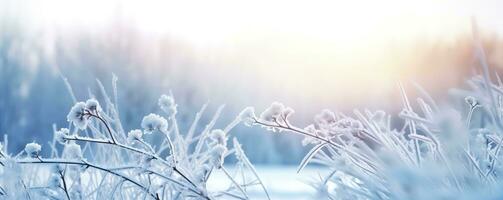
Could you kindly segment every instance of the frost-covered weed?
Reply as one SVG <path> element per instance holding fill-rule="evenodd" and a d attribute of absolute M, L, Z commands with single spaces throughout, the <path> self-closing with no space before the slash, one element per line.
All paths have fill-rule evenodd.
<path fill-rule="evenodd" d="M 156 114 L 151 113 L 151 114 L 148 115 L 144 117 L 141 123 L 141 126 L 144 130 L 146 134 L 150 134 L 155 131 L 158 131 L 163 132 L 167 131 L 168 123 L 166 119 Z"/>
<path fill-rule="evenodd" d="M 41 150 L 41 146 L 37 143 L 33 142 L 26 144 L 26 145 L 24 150 L 29 157 L 36 158 L 39 156 Z"/>
<path fill-rule="evenodd" d="M 141 130 L 137 129 L 133 130 L 132 130 L 128 132 L 127 139 L 128 143 L 132 144 L 133 143 L 137 141 L 143 141 L 143 132 Z"/>
<path fill-rule="evenodd" d="M 239 114 L 239 118 L 244 124 L 248 126 L 252 126 L 254 122 L 255 116 L 255 111 L 253 107 L 247 107 Z"/>
<path fill-rule="evenodd" d="M 74 123 L 72 124 L 82 130 L 86 129 L 88 122 L 88 116 L 86 116 L 86 103 L 82 102 L 78 102 L 73 106 L 67 116 L 67 119 L 68 121 Z"/>
<path fill-rule="evenodd" d="M 167 115 L 147 114 L 138 125 L 142 128 L 126 131 L 122 128 L 116 105 L 108 96 L 99 81 L 101 88 L 101 96 L 105 97 L 102 105 L 93 95 L 86 102 L 76 102 L 67 115 L 69 126 L 58 130 L 54 127 L 54 140 L 43 146 L 34 142 L 27 144 L 23 152 L 13 156 L 4 148 L 0 148 L 0 199 L 150 199 L 249 199 L 247 189 L 251 187 L 260 187 L 264 192 L 264 197 L 270 198 L 255 170 L 235 138 L 230 146 L 227 142 L 231 129 L 242 121 L 238 118 L 222 129 L 215 128 L 215 124 L 223 108 L 221 107 L 201 132 L 196 132 L 196 127 L 200 126 L 199 121 L 205 110 L 206 104 L 198 112 L 192 125 L 186 134 L 182 134 L 178 127 L 176 118 L 177 106 L 172 95 L 162 95 L 158 102 L 159 108 Z M 222 191 L 207 191 L 207 185 L 209 179 L 216 170 L 221 170 L 226 176 L 230 185 Z M 235 170 L 231 172 L 226 169 L 225 161 L 228 156 L 234 156 L 237 160 Z M 42 146 L 51 150 L 50 157 L 41 155 Z"/>
<path fill-rule="evenodd" d="M 256 117 L 253 108 L 246 108 L 240 116 L 247 125 L 260 125 L 273 132 L 286 131 L 306 136 L 302 143 L 311 148 L 299 165 L 299 172 L 309 163 L 317 163 L 331 170 L 322 178 L 315 177 L 312 184 L 318 191 L 318 199 L 391 199 L 395 200 L 452 199 L 503 199 L 503 173 L 502 152 L 503 142 L 503 83 L 496 73 L 497 82 L 491 81 L 483 49 L 477 43 L 476 52 L 481 62 L 483 74 L 472 78 L 468 83 L 472 90 L 453 90 L 463 104 L 459 107 L 451 106 L 438 106 L 429 95 L 419 88 L 422 96 L 416 99 L 415 103 L 411 102 L 401 86 L 403 109 L 398 116 L 399 123 L 392 123 L 392 117 L 383 111 L 355 110 L 352 115 L 324 110 L 314 117 L 313 123 L 301 128 L 291 124 L 288 118 L 294 111 L 282 104 L 275 102 Z M 402 124 L 398 126 L 390 124 Z"/>
<path fill-rule="evenodd" d="M 302 129 L 289 123 L 286 113 L 291 113 L 286 108 L 275 102 L 258 117 L 253 117 L 253 124 L 262 126 L 273 131 L 287 131 L 304 135 L 303 145 L 312 147 L 299 166 L 299 172 L 309 163 L 318 163 L 332 170 L 327 176 L 317 180 L 313 184 L 324 198 L 339 199 L 451 199 L 502 198 L 503 194 L 499 189 L 502 185 L 503 163 L 499 162 L 503 157 L 500 152 L 502 144 L 501 127 L 503 113 L 500 103 L 497 109 L 493 109 L 480 78 L 476 77 L 469 82 L 479 83 L 475 90 L 465 92 L 485 100 L 484 104 L 472 96 L 467 97 L 465 107 L 458 110 L 451 108 L 438 108 L 433 101 L 429 105 L 421 98 L 416 99 L 422 111 L 413 110 L 407 97 L 403 92 L 404 109 L 399 115 L 404 125 L 397 129 L 391 126 L 391 117 L 381 111 L 355 110 L 354 117 L 325 110 L 315 116 L 314 123 Z M 498 99 L 503 99 L 503 85 L 491 85 Z M 470 120 L 477 114 L 477 122 Z"/>
<path fill-rule="evenodd" d="M 158 104 L 162 110 L 166 113 L 169 118 L 170 118 L 176 115 L 177 111 L 177 106 L 175 103 L 174 97 L 173 97 L 171 93 L 168 97 L 168 95 L 163 95 L 159 98 L 158 103 Z"/>
<path fill-rule="evenodd" d="M 65 144 L 66 140 L 66 137 L 69 136 L 70 131 L 68 131 L 70 130 L 66 128 L 62 128 L 59 130 L 54 132 L 54 139 L 61 144 Z"/>

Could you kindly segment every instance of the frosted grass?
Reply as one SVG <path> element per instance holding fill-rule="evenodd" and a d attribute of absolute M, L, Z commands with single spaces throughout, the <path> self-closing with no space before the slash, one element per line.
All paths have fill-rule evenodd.
<path fill-rule="evenodd" d="M 269 193 L 236 138 L 231 137 L 232 129 L 241 121 L 237 119 L 220 129 L 215 126 L 224 106 L 219 108 L 207 125 L 200 125 L 199 119 L 204 113 L 206 106 L 205 104 L 197 114 L 191 127 L 185 134 L 180 131 L 176 117 L 177 107 L 173 95 L 162 95 L 158 101 L 160 113 L 147 114 L 138 124 L 140 129 L 125 131 L 118 116 L 116 84 L 114 79 L 114 97 L 110 98 L 99 80 L 101 101 L 97 101 L 96 95 L 90 94 L 89 100 L 79 102 L 74 98 L 75 104 L 67 114 L 68 126 L 59 129 L 54 125 L 54 139 L 46 144 L 28 143 L 23 151 L 13 154 L 8 151 L 8 140 L 5 136 L 0 149 L 0 199 L 66 199 L 71 200 L 92 199 L 250 199 L 248 190 L 256 188 L 254 195 L 261 194 L 263 199 L 269 199 Z M 217 189 L 208 190 L 208 180 L 216 173 L 225 174 L 217 179 L 231 182 Z M 41 148 L 47 148 L 51 150 L 50 156 L 41 155 Z M 232 157 L 237 161 L 232 165 L 226 164 L 225 160 Z M 196 126 L 204 126 L 202 131 L 196 131 Z M 72 88 L 67 84 L 70 91 L 73 97 Z M 228 170 L 232 166 L 232 171 Z"/>

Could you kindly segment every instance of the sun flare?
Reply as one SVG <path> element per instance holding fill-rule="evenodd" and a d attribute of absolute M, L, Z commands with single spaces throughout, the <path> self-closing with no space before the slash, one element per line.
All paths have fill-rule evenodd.
<path fill-rule="evenodd" d="M 490 1 L 448 0 L 401 1 L 397 0 L 372 1 L 368 0 L 346 1 L 313 1 L 303 0 L 297 1 L 275 0 L 238 1 L 232 0 L 198 1 L 157 1 L 112 0 L 106 1 L 92 0 L 84 1 L 49 0 L 44 2 L 34 1 L 28 7 L 32 14 L 29 20 L 42 28 L 55 27 L 57 31 L 92 32 L 102 30 L 116 32 L 113 27 L 117 24 L 127 27 L 134 27 L 134 30 L 153 38 L 170 38 L 188 45 L 199 60 L 214 72 L 219 70 L 251 71 L 267 85 L 275 85 L 283 90 L 292 90 L 303 89 L 315 96 L 323 92 L 316 89 L 316 83 L 322 83 L 332 90 L 345 90 L 343 86 L 349 84 L 361 89 L 346 92 L 365 91 L 369 84 L 387 91 L 395 87 L 395 80 L 403 75 L 411 67 L 407 66 L 418 54 L 411 49 L 431 41 L 439 41 L 443 43 L 455 42 L 461 36 L 470 34 L 470 21 L 473 16 L 477 17 L 483 29 L 489 27 L 498 32 L 503 22 L 498 21 L 498 10 L 494 6 L 488 6 Z M 290 74 L 279 79 L 277 75 L 285 72 Z M 297 81 L 301 76 L 306 82 L 300 85 Z M 353 98 L 360 98 L 362 94 L 354 94 Z"/>
<path fill-rule="evenodd" d="M 46 23 L 62 26 L 88 25 L 105 24 L 118 16 L 128 19 L 144 31 L 158 33 L 169 33 L 196 43 L 207 43 L 224 42 L 230 39 L 270 33 L 289 33 L 331 41 L 341 42 L 345 45 L 363 44 L 375 39 L 385 37 L 401 40 L 414 37 L 418 34 L 428 34 L 448 37 L 468 29 L 470 15 L 480 15 L 470 1 L 441 0 L 409 1 L 390 0 L 380 1 L 359 0 L 355 1 L 287 1 L 283 0 L 271 1 L 261 0 L 248 2 L 244 1 L 223 0 L 209 1 L 163 1 L 149 0 L 140 2 L 129 0 L 114 0 L 104 1 L 92 0 L 81 2 L 77 2 L 61 0 L 50 0 L 31 4 L 31 8 L 36 12 L 33 17 Z"/>

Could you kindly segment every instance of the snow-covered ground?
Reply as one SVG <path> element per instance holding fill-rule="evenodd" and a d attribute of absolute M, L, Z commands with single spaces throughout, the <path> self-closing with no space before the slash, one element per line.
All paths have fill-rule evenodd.
<path fill-rule="evenodd" d="M 320 177 L 316 174 L 325 172 L 322 168 L 314 167 L 306 167 L 301 173 L 297 174 L 297 166 L 264 166 L 258 165 L 256 169 L 268 190 L 273 200 L 299 200 L 312 199 L 315 192 L 315 190 L 307 184 L 314 177 Z M 208 183 L 208 190 L 214 190 L 228 187 L 230 183 L 224 178 L 225 175 L 221 172 L 216 172 L 211 178 Z M 266 199 L 259 187 L 254 187 L 254 191 L 249 191 L 250 199 Z"/>

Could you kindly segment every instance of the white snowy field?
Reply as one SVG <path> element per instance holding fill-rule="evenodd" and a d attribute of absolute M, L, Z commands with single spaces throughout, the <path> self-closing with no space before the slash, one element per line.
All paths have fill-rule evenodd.
<path fill-rule="evenodd" d="M 315 177 L 319 177 L 317 173 L 322 173 L 326 172 L 326 169 L 318 167 L 305 167 L 301 173 L 297 174 L 297 166 L 293 165 L 283 166 L 277 166 L 259 165 L 255 166 L 258 173 L 267 188 L 272 200 L 298 200 L 313 199 L 315 194 L 315 190 L 307 184 Z M 215 172 L 210 179 L 208 183 L 208 189 L 210 190 L 222 189 L 228 187 L 230 183 L 224 177 L 225 175 L 221 172 Z M 251 199 L 266 199 L 259 187 L 254 187 L 252 191 L 248 190 Z"/>

